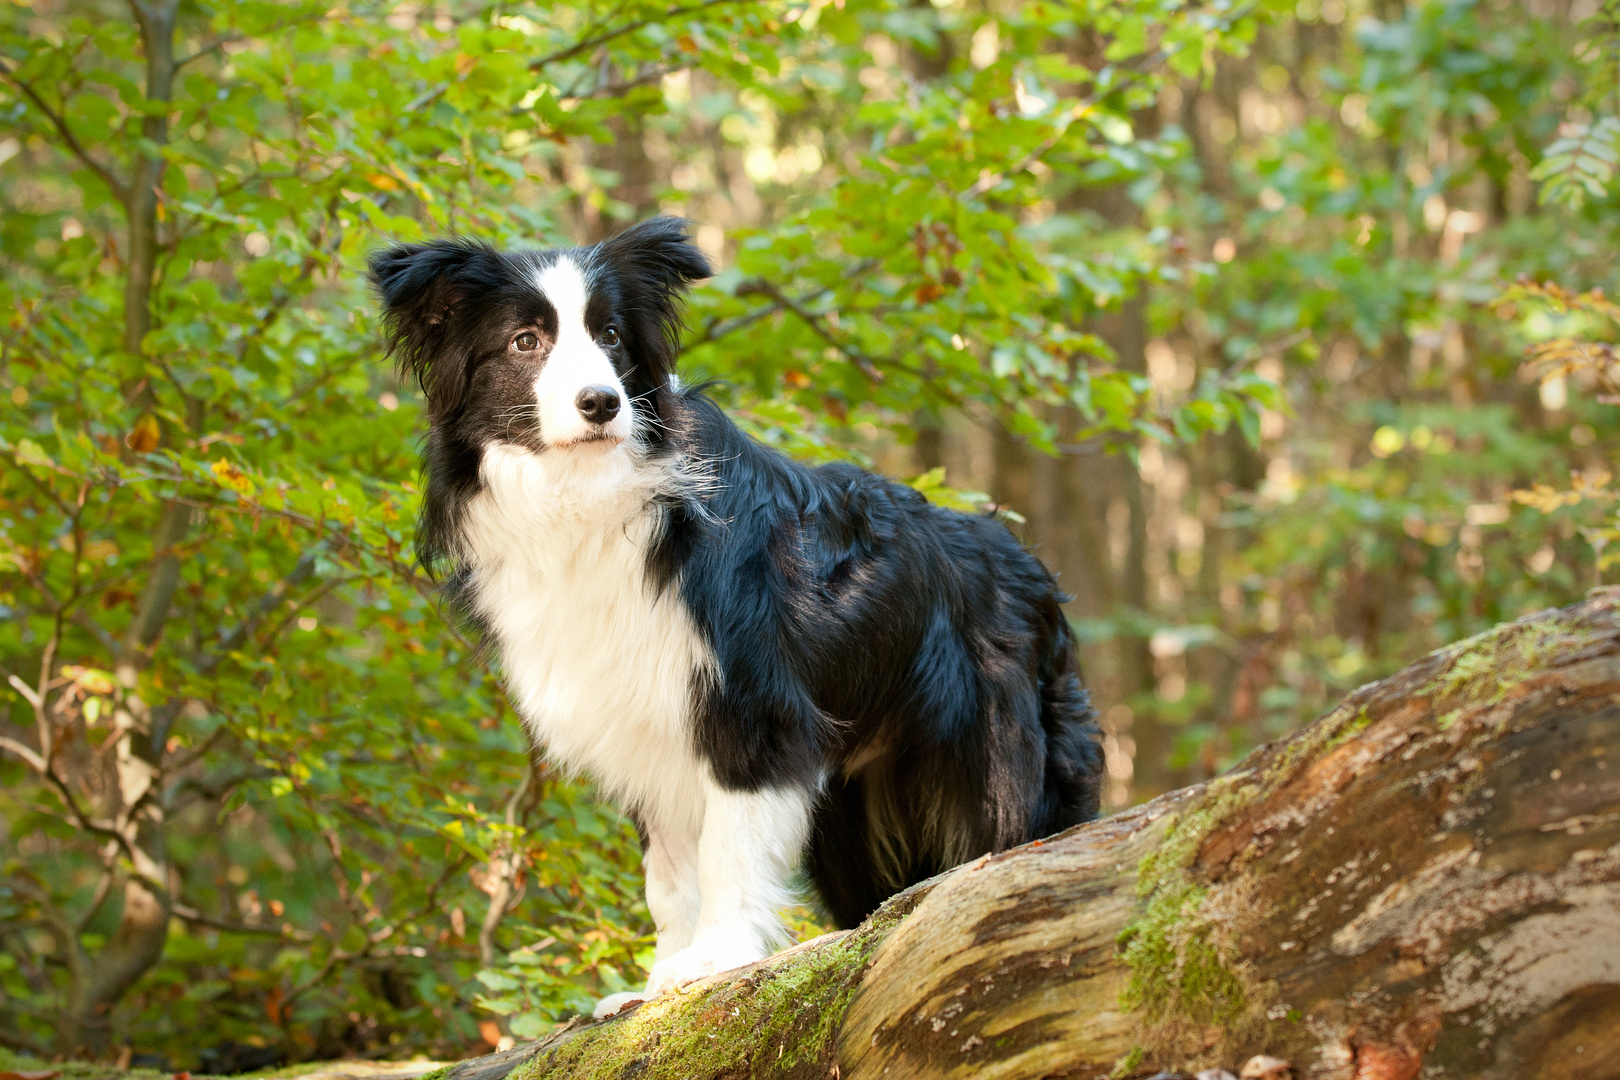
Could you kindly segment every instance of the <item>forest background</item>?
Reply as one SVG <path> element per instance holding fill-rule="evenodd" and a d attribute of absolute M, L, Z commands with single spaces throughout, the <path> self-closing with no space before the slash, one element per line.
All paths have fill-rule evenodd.
<path fill-rule="evenodd" d="M 1574 600 L 1612 564 L 1615 412 L 1615 265 L 1620 6 L 1613 0 L 1089 0 L 882 0 L 473 3 L 14 0 L 0 5 L 0 659 L 9 688 L 0 731 L 0 1047 L 217 1071 L 321 1056 L 457 1056 L 526 1035 L 639 978 L 651 945 L 633 832 L 615 811 L 532 756 L 487 658 L 443 610 L 411 554 L 421 407 L 385 361 L 360 266 L 383 240 L 458 232 L 508 244 L 586 244 L 659 210 L 688 216 L 722 271 L 694 295 L 683 362 L 757 435 L 805 459 L 852 458 L 906 479 L 942 502 L 1001 514 L 1062 577 L 1107 738 L 1111 809 L 1210 775 L 1416 655 L 1530 610 Z"/>

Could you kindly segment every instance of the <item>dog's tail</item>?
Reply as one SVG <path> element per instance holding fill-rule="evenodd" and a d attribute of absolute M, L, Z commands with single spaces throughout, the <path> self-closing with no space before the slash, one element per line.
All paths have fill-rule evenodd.
<path fill-rule="evenodd" d="M 1075 636 L 1059 604 L 1063 597 L 1055 594 L 1049 605 L 1038 673 L 1041 701 L 1041 724 L 1047 740 L 1044 785 L 1040 804 L 1031 822 L 1033 837 L 1044 837 L 1097 816 L 1105 767 L 1103 748 L 1088 691 L 1082 685 Z"/>

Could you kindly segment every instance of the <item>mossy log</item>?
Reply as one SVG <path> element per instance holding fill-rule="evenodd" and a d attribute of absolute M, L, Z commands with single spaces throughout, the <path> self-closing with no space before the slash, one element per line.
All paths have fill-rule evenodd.
<path fill-rule="evenodd" d="M 1228 775 L 1014 851 L 979 859 L 893 898 L 862 928 L 809 941 L 762 963 L 708 979 L 597 1024 L 578 1021 L 540 1042 L 449 1069 L 452 1080 L 607 1078 L 1137 1077 L 1237 1065 L 1261 1052 L 1290 1061 L 1299 1080 L 1410 1080 L 1420 1077 L 1620 1079 L 1620 590 L 1604 589 L 1568 609 L 1537 614 L 1431 655 L 1390 678 L 1362 688 L 1293 738 L 1259 749 Z"/>

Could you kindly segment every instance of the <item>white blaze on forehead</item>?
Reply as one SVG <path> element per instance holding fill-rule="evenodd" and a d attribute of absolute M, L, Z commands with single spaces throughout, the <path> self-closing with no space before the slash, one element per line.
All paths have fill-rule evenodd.
<path fill-rule="evenodd" d="M 585 309 L 589 296 L 588 285 L 584 274 L 572 257 L 564 255 L 538 272 L 535 282 L 557 312 L 559 341 L 574 332 L 588 335 L 585 326 Z"/>
<path fill-rule="evenodd" d="M 554 445 L 564 445 L 587 437 L 593 430 L 579 413 L 576 403 L 579 392 L 589 386 L 606 386 L 619 392 L 622 406 L 617 416 L 605 426 L 605 433 L 623 441 L 633 433 L 633 408 L 608 356 L 595 340 L 584 322 L 590 289 L 586 273 L 573 256 L 563 255 L 537 271 L 534 281 L 557 314 L 557 338 L 535 381 L 535 392 L 539 407 L 542 438 Z"/>

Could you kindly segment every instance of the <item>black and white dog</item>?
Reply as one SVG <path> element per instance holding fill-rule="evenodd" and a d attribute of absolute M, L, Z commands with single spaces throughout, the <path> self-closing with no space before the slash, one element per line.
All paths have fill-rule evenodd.
<path fill-rule="evenodd" d="M 998 521 L 937 508 L 911 489 L 845 464 L 806 468 L 744 436 L 701 391 L 681 389 L 674 373 L 684 289 L 712 272 L 679 220 L 661 216 L 585 250 L 500 252 L 462 239 L 396 246 L 370 260 L 397 359 L 423 386 L 431 420 L 418 548 L 427 565 L 448 568 L 451 597 L 496 643 L 514 705 L 557 762 L 590 776 L 631 813 L 643 836 L 647 899 L 657 927 L 656 963 L 643 996 L 766 956 L 778 939 L 792 874 L 801 861 L 839 925 L 853 926 L 896 890 L 986 852 L 1002 850 L 1088 819 L 1097 811 L 1101 752 L 1056 582 Z"/>

